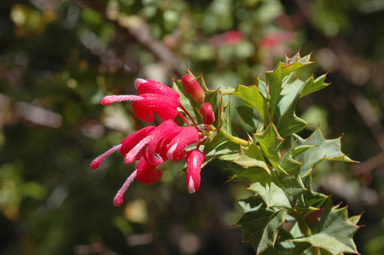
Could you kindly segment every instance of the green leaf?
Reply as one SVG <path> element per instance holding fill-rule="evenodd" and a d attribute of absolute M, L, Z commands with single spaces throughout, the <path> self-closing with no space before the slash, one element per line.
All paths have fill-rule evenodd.
<path fill-rule="evenodd" d="M 291 150 L 285 154 L 280 163 L 285 172 L 279 171 L 272 169 L 272 176 L 253 168 L 242 171 L 235 176 L 235 178 L 246 178 L 251 181 L 250 189 L 262 198 L 268 207 L 279 207 L 290 208 L 294 206 L 297 200 L 305 188 L 300 177 L 300 163 L 294 160 L 291 155 Z"/>
<path fill-rule="evenodd" d="M 312 176 L 311 174 L 301 180 L 303 180 L 305 187 L 308 187 L 308 189 L 303 191 L 297 205 L 296 204 L 295 208 L 301 215 L 305 216 L 312 212 L 319 210 L 320 206 L 321 208 L 325 202 L 328 198 L 328 196 L 321 193 L 316 192 L 312 190 Z"/>
<path fill-rule="evenodd" d="M 355 162 L 341 152 L 341 147 L 340 138 L 334 139 L 326 140 L 320 130 L 321 129 L 316 129 L 307 139 L 303 139 L 296 135 L 295 134 L 295 139 L 297 139 L 297 145 L 300 146 L 314 146 L 306 150 L 306 151 L 295 157 L 295 160 L 302 162 L 301 169 L 301 176 L 303 177 L 307 176 L 318 163 L 324 160 L 333 160 L 349 162 Z M 296 141 L 291 140 L 292 143 L 296 143 Z"/>
<path fill-rule="evenodd" d="M 221 127 L 221 131 L 223 132 L 227 135 L 233 137 L 232 133 L 231 118 L 231 104 L 229 99 L 227 103 L 224 107 L 224 113 L 223 111 L 224 116 L 224 120 L 223 123 Z"/>
<path fill-rule="evenodd" d="M 259 182 L 253 183 L 249 188 L 249 190 L 251 190 L 260 196 L 264 201 L 268 208 L 276 207 L 291 208 L 290 202 L 289 201 L 283 190 L 279 187 L 272 181 L 271 182 L 267 182 L 264 186 Z"/>
<path fill-rule="evenodd" d="M 319 247 L 323 249 L 332 254 L 338 254 L 349 253 L 358 254 L 355 244 L 353 240 L 353 236 L 359 227 L 348 219 L 347 207 L 342 208 L 338 208 L 338 206 L 332 207 L 332 200 L 329 198 L 325 207 L 317 230 L 313 231 L 314 235 L 302 237 L 294 240 L 296 242 L 305 242 L 310 244 L 315 247 Z"/>
<path fill-rule="evenodd" d="M 315 146 L 303 145 L 301 146 L 296 146 L 293 148 L 292 155 L 291 155 L 293 158 L 297 156 L 307 150 L 314 147 Z"/>
<path fill-rule="evenodd" d="M 361 218 L 361 214 L 359 215 L 357 215 L 349 217 L 349 221 L 353 223 L 353 224 L 357 224 L 360 220 Z"/>
<path fill-rule="evenodd" d="M 244 106 L 240 106 L 236 107 L 238 113 L 242 120 L 247 124 L 252 127 L 256 130 L 259 128 L 263 127 L 264 124 L 261 116 L 256 110 L 251 107 L 243 105 Z"/>
<path fill-rule="evenodd" d="M 217 158 L 223 160 L 230 161 L 234 161 L 239 155 L 240 146 L 237 144 L 231 142 L 220 132 L 218 132 L 214 139 L 205 146 L 204 152 L 206 155 L 204 166 L 210 161 Z"/>
<path fill-rule="evenodd" d="M 259 79 L 261 78 L 257 77 L 257 81 L 258 87 L 260 91 L 260 92 L 263 96 L 263 97 L 267 99 L 268 98 L 267 85 L 265 81 Z"/>
<path fill-rule="evenodd" d="M 286 137 L 291 135 L 303 129 L 308 123 L 302 119 L 296 116 L 295 111 L 301 90 L 303 89 L 304 84 L 301 80 L 296 80 L 292 82 L 288 82 L 290 76 L 287 76 L 284 83 L 284 86 L 281 92 L 276 111 L 274 118 L 274 122 L 277 123 L 277 128 L 279 132 L 282 137 Z"/>
<path fill-rule="evenodd" d="M 240 98 L 251 106 L 257 111 L 265 123 L 269 123 L 268 108 L 268 103 L 266 99 L 264 98 L 259 89 L 256 85 L 250 86 L 249 87 L 242 85 L 239 84 L 237 87 L 235 92 L 230 95 Z"/>
<path fill-rule="evenodd" d="M 278 235 L 279 231 L 284 223 L 287 211 L 284 209 L 275 211 L 267 208 L 263 201 L 258 197 L 253 197 L 245 200 L 239 201 L 239 205 L 244 210 L 244 214 L 237 224 L 244 230 L 244 242 L 251 242 L 257 254 L 261 254 L 264 251 L 269 247 L 273 247 L 275 245 Z"/>
<path fill-rule="evenodd" d="M 242 166 L 247 167 L 259 167 L 263 169 L 270 174 L 270 170 L 267 165 L 261 150 L 254 142 L 250 143 L 248 147 L 242 146 L 240 147 L 240 151 L 239 155 L 235 160 L 234 162 Z"/>
<path fill-rule="evenodd" d="M 263 252 L 263 254 L 270 255 L 299 255 L 307 254 L 309 253 L 303 251 L 307 250 L 310 246 L 310 244 L 306 243 L 296 243 L 291 240 L 298 236 L 293 236 L 292 231 L 297 229 L 301 237 L 301 233 L 297 225 L 298 224 L 295 224 L 291 231 L 291 232 L 289 232 L 282 228 L 279 232 L 279 237 L 274 247 L 268 247 L 268 249 Z"/>
<path fill-rule="evenodd" d="M 292 148 L 284 155 L 279 163 L 280 166 L 287 174 L 280 172 L 277 173 L 277 177 L 279 181 L 279 186 L 283 189 L 285 194 L 286 195 L 292 207 L 295 205 L 297 200 L 301 194 L 306 188 L 302 182 L 300 174 L 300 169 L 301 163 L 293 159 L 292 155 L 295 149 Z"/>
<path fill-rule="evenodd" d="M 323 75 L 318 77 L 319 78 L 314 79 L 313 75 L 305 82 L 303 90 L 301 91 L 300 98 L 304 96 L 322 89 L 330 85 L 330 83 L 326 83 L 324 82 L 326 78 L 326 74 Z"/>
<path fill-rule="evenodd" d="M 300 163 L 293 159 L 292 156 L 293 149 L 290 149 L 280 161 L 279 165 L 283 170 L 284 172 L 272 169 L 272 176 L 268 170 L 268 174 L 256 168 L 243 169 L 233 177 L 236 178 L 245 178 L 251 182 L 250 190 L 261 196 L 268 207 L 276 206 L 281 207 L 290 208 L 296 204 L 296 202 L 300 195 L 305 189 L 304 185 L 301 181 L 300 174 Z M 254 157 L 260 157 L 260 148 L 255 144 L 251 144 L 247 149 L 249 150 L 244 151 L 244 147 L 241 148 L 240 157 L 244 162 L 241 162 L 243 166 L 251 166 L 252 163 L 254 167 L 261 167 L 260 165 L 259 158 L 254 162 Z M 248 155 L 250 155 L 250 159 Z"/>
<path fill-rule="evenodd" d="M 266 171 L 258 167 L 251 167 L 247 168 L 239 169 L 240 170 L 237 174 L 232 177 L 232 179 L 245 179 L 249 181 L 250 183 L 254 183 L 259 182 L 263 184 L 264 185 L 272 181 L 272 176 Z"/>
<path fill-rule="evenodd" d="M 284 139 L 280 137 L 274 124 L 272 122 L 263 132 L 254 134 L 255 139 L 258 141 L 264 153 L 272 165 L 276 168 L 280 169 L 279 165 L 278 167 L 278 163 L 280 160 L 280 152 L 279 150 L 281 146 Z"/>
<path fill-rule="evenodd" d="M 294 71 L 306 65 L 311 64 L 310 59 L 310 55 L 304 56 L 306 57 L 301 58 L 298 52 L 294 57 L 290 58 L 286 57 L 285 63 L 281 62 L 277 65 L 273 71 L 269 71 L 265 73 L 266 75 L 266 82 L 268 89 L 269 95 L 269 99 L 271 111 L 271 116 L 275 116 L 274 115 L 278 106 L 278 103 L 281 97 L 281 93 L 284 87 L 283 80 Z"/>

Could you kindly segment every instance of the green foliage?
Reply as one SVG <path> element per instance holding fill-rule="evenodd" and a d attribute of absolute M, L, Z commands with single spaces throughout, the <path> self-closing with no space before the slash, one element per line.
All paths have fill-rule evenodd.
<path fill-rule="evenodd" d="M 217 169 L 228 168 L 237 170 L 232 179 L 261 184 L 258 188 L 268 198 L 267 190 L 275 186 L 283 191 L 291 207 L 305 217 L 321 209 L 328 197 L 312 190 L 312 172 L 314 185 L 335 194 L 334 202 L 348 201 L 352 212 L 364 211 L 364 228 L 358 232 L 357 242 L 360 253 L 381 255 L 383 249 L 384 225 L 380 220 L 384 184 L 377 158 L 381 159 L 380 138 L 380 117 L 384 116 L 381 63 L 384 56 L 383 2 L 367 0 L 339 1 L 326 0 L 306 1 L 249 0 L 203 1 L 168 0 L 48 1 L 19 1 L 3 0 L 0 5 L 0 49 L 0 226 L 0 254 L 57 254 L 92 253 L 97 246 L 101 253 L 136 254 L 168 253 L 173 254 L 184 252 L 180 244 L 186 232 L 199 235 L 201 254 L 213 249 L 218 253 L 239 254 L 226 247 L 242 247 L 235 231 L 224 231 L 222 224 L 233 223 L 239 215 L 228 206 L 222 207 L 219 203 L 233 204 L 226 190 L 238 185 L 223 185 L 230 173 Z M 202 176 L 205 186 L 194 196 L 185 195 L 183 175 L 178 173 L 182 168 L 181 164 L 167 165 L 161 184 L 148 187 L 133 185 L 126 199 L 135 201 L 140 194 L 148 207 L 148 219 L 141 222 L 132 220 L 130 206 L 112 208 L 110 200 L 131 169 L 115 158 L 109 159 L 100 171 L 90 173 L 88 167 L 90 160 L 145 124 L 134 120 L 129 104 L 116 105 L 105 109 L 98 104 L 103 95 L 132 92 L 134 81 L 138 77 L 159 80 L 171 86 L 169 76 L 177 77 L 184 73 L 186 64 L 198 74 L 203 70 L 205 76 L 196 76 L 217 114 L 215 128 L 207 138 L 204 150 L 207 154 Z M 304 81 L 298 81 L 295 74 L 285 80 L 273 117 L 269 107 L 270 93 L 263 75 L 258 79 L 255 74 L 272 68 L 285 53 L 296 52 L 299 47 L 304 53 L 313 50 L 317 65 L 298 69 Z M 309 242 L 294 243 L 290 240 L 303 236 L 297 222 L 292 229 L 285 229 L 294 219 L 287 213 L 285 226 L 279 230 L 275 246 L 269 246 L 263 254 L 312 254 Z M 284 140 L 280 152 L 279 171 L 273 166 L 252 133 L 261 134 L 272 122 Z M 310 122 L 312 132 L 319 124 L 324 136 L 336 137 L 344 131 L 343 144 L 346 152 L 361 161 L 370 160 L 358 166 L 320 161 L 326 160 L 347 160 L 338 148 L 340 141 L 321 139 L 316 142 L 308 137 L 309 128 L 305 122 Z M 238 43 L 224 43 L 222 33 L 229 30 L 240 32 L 243 36 Z M 326 187 L 325 174 L 338 174 L 345 181 L 332 187 Z M 225 114 L 232 110 L 232 120 L 226 122 L 226 132 L 220 131 L 225 119 L 224 104 L 232 92 L 232 107 L 226 108 Z M 306 170 L 301 168 L 305 151 L 316 164 L 306 161 Z M 310 94 L 327 86 L 325 80 L 334 82 L 332 87 L 320 93 Z M 303 111 L 310 104 L 311 108 L 293 122 L 291 117 Z M 308 72 L 320 73 L 329 71 L 330 75 L 309 76 Z M 221 214 L 227 223 L 210 220 Z M 238 116 L 247 124 L 244 134 Z M 355 95 L 365 100 L 353 105 Z M 329 148 L 333 153 L 317 160 Z M 370 105 L 373 111 L 355 110 Z M 209 163 L 217 158 L 227 161 Z M 208 92 L 205 82 L 214 90 Z M 195 108 L 191 113 L 201 117 Z M 135 245 L 134 239 L 144 241 Z M 304 132 L 296 133 L 304 126 Z"/>
<path fill-rule="evenodd" d="M 353 161 L 340 151 L 340 138 L 328 140 L 324 138 L 320 130 L 316 129 L 306 140 L 295 134 L 306 126 L 306 122 L 295 115 L 295 110 L 298 100 L 304 96 L 319 90 L 327 86 L 324 75 L 317 78 L 311 77 L 305 81 L 298 79 L 292 79 L 295 70 L 310 64 L 310 55 L 303 57 L 297 54 L 291 58 L 286 58 L 284 63 L 280 62 L 274 70 L 266 73 L 267 96 L 263 96 L 261 85 L 255 85 L 248 87 L 239 84 L 234 92 L 228 94 L 243 100 L 248 105 L 239 109 L 243 118 L 251 118 L 247 123 L 253 126 L 258 132 L 252 135 L 256 142 L 251 138 L 248 146 L 240 146 L 239 155 L 234 162 L 238 164 L 238 172 L 232 179 L 246 179 L 250 184 L 248 189 L 254 192 L 254 197 L 238 202 L 245 213 L 237 224 L 244 229 L 244 241 L 251 242 L 257 254 L 300 254 L 305 251 L 305 254 L 319 254 L 328 253 L 333 254 L 358 253 L 352 237 L 357 230 L 358 217 L 349 219 L 345 208 L 332 207 L 332 201 L 324 195 L 312 191 L 311 174 L 317 164 L 325 160 Z M 306 217 L 309 213 L 317 211 L 323 212 L 320 221 L 315 224 L 308 224 Z M 297 222 L 298 228 L 292 228 L 289 233 L 281 226 L 288 220 Z M 234 143 L 228 123 L 223 126 L 227 138 Z M 283 144 L 286 139 L 290 141 L 288 150 L 284 149 Z M 324 209 L 321 208 L 327 199 Z"/>
<path fill-rule="evenodd" d="M 239 201 L 239 205 L 240 205 L 244 212 L 243 217 L 239 220 L 238 225 L 244 229 L 244 241 L 252 242 L 252 244 L 257 254 L 259 254 L 266 250 L 269 247 L 273 247 L 275 244 L 278 237 L 279 230 L 280 230 L 285 220 L 286 210 L 280 210 L 276 211 L 268 208 L 266 204 L 258 197 L 254 197 L 243 201 Z"/>

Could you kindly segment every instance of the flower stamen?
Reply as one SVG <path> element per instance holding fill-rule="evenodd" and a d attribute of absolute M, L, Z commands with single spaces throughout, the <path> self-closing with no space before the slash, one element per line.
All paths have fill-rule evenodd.
<path fill-rule="evenodd" d="M 97 169 L 102 161 L 111 154 L 116 151 L 120 150 L 122 145 L 120 144 L 113 147 L 102 154 L 95 159 L 94 159 L 90 165 L 90 168 L 93 170 Z"/>

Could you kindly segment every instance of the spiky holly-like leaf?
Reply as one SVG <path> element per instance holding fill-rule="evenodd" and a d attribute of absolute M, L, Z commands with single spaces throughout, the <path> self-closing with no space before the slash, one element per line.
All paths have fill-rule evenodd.
<path fill-rule="evenodd" d="M 264 125 L 264 121 L 259 113 L 252 107 L 244 105 L 236 107 L 238 113 L 242 120 L 247 124 L 257 130 L 263 127 Z"/>
<path fill-rule="evenodd" d="M 272 123 L 267 126 L 267 127 L 263 132 L 254 134 L 255 139 L 259 142 L 260 146 L 268 159 L 272 165 L 276 168 L 280 169 L 279 165 L 278 167 L 278 163 L 280 160 L 280 152 L 279 150 L 284 140 L 279 134 L 274 124 Z"/>
<path fill-rule="evenodd" d="M 270 170 L 267 165 L 261 150 L 259 146 L 252 142 L 250 142 L 249 146 L 245 147 L 246 146 L 241 146 L 239 155 L 235 160 L 234 162 L 242 166 L 247 167 L 259 167 L 263 169 L 269 173 L 270 175 Z"/>
<path fill-rule="evenodd" d="M 300 171 L 302 176 L 307 176 L 318 163 L 324 160 L 333 160 L 351 162 L 355 162 L 341 152 L 341 147 L 340 138 L 327 140 L 324 137 L 320 130 L 321 129 L 316 129 L 307 139 L 303 139 L 296 135 L 295 134 L 295 139 L 297 139 L 297 146 L 313 146 L 301 154 L 295 157 L 295 160 L 302 162 L 301 169 Z M 292 143 L 296 143 L 296 141 L 292 139 Z"/>
<path fill-rule="evenodd" d="M 204 150 L 204 152 L 206 155 L 205 163 L 202 165 L 204 166 L 210 161 L 216 158 L 219 159 L 227 161 L 233 161 L 237 158 L 239 154 L 239 150 L 240 146 L 239 145 L 229 141 L 228 140 L 221 132 L 218 132 L 217 134 L 211 142 L 207 144 Z"/>
<path fill-rule="evenodd" d="M 268 181 L 263 185 L 259 182 L 253 183 L 249 188 L 249 190 L 251 190 L 260 196 L 268 207 L 274 207 L 291 208 L 291 206 L 287 197 L 283 189 L 279 187 L 276 183 L 272 181 Z"/>
<path fill-rule="evenodd" d="M 282 91 L 286 83 L 282 82 L 285 80 L 286 81 L 290 78 L 287 78 L 291 73 L 300 68 L 304 66 L 312 63 L 310 60 L 310 54 L 304 57 L 300 57 L 298 52 L 294 57 L 290 58 L 286 57 L 285 63 L 281 62 L 277 65 L 273 71 L 266 72 L 266 82 L 268 89 L 270 100 L 269 98 L 271 112 L 271 116 L 273 117 L 278 108 L 278 104 L 280 100 Z"/>
<path fill-rule="evenodd" d="M 298 198 L 305 189 L 304 185 L 301 181 L 300 174 L 300 163 L 296 161 L 292 158 L 292 150 L 289 150 L 284 156 L 279 163 L 281 167 L 286 172 L 278 171 L 272 168 L 272 175 L 267 175 L 260 173 L 257 171 L 243 171 L 236 176 L 237 178 L 244 177 L 254 181 L 248 188 L 260 196 L 264 201 L 268 207 L 279 207 L 290 208 L 295 206 Z"/>
<path fill-rule="evenodd" d="M 265 124 L 269 122 L 268 104 L 267 100 L 263 96 L 259 89 L 256 85 L 250 86 L 249 87 L 242 85 L 238 85 L 235 92 L 230 94 L 241 99 L 253 107 L 253 109 L 257 111 L 261 117 L 264 123 Z"/>
<path fill-rule="evenodd" d="M 325 83 L 326 75 L 327 74 L 324 74 L 315 79 L 313 75 L 305 82 L 304 87 L 300 94 L 300 98 L 311 93 L 313 93 L 326 87 L 330 85 L 330 83 Z"/>
<path fill-rule="evenodd" d="M 299 99 L 300 93 L 304 86 L 304 82 L 298 80 L 290 81 L 290 75 L 283 80 L 283 88 L 281 92 L 274 117 L 274 123 L 276 123 L 277 129 L 282 137 L 286 137 L 291 135 L 303 129 L 308 124 L 302 119 L 296 116 L 295 111 L 297 103 Z"/>
<path fill-rule="evenodd" d="M 274 210 L 268 209 L 263 201 L 258 197 L 253 197 L 248 199 L 240 201 L 239 202 L 240 207 L 243 209 L 244 213 L 241 219 L 237 223 L 240 227 L 244 229 L 244 241 L 251 242 L 257 254 L 260 254 L 267 249 L 274 246 L 276 242 L 278 235 L 279 231 L 284 223 L 287 211 L 284 209 L 278 210 Z"/>
<path fill-rule="evenodd" d="M 355 223 L 350 221 L 348 217 L 347 207 L 339 208 L 336 206 L 333 207 L 332 201 L 329 197 L 323 212 L 317 229 L 313 231 L 313 235 L 301 237 L 294 240 L 296 242 L 303 242 L 308 243 L 312 246 L 318 247 L 323 249 L 332 254 L 337 255 L 341 254 L 348 253 L 358 254 L 355 244 L 353 240 L 353 236 L 359 227 Z"/>

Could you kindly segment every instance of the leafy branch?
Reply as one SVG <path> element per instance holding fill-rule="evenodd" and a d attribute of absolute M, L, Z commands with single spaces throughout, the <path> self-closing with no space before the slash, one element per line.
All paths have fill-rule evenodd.
<path fill-rule="evenodd" d="M 239 85 L 232 91 L 227 89 L 225 94 L 241 99 L 244 104 L 236 109 L 245 122 L 257 131 L 249 137 L 248 144 L 236 142 L 242 146 L 232 146 L 237 140 L 227 138 L 231 135 L 230 122 L 230 109 L 227 105 L 224 111 L 225 119 L 224 139 L 217 136 L 213 141 L 217 139 L 223 139 L 220 149 L 214 149 L 215 153 L 227 151 L 225 155 L 218 158 L 236 163 L 233 167 L 238 172 L 232 179 L 246 179 L 249 183 L 248 189 L 254 192 L 254 196 L 238 202 L 245 213 L 238 222 L 238 226 L 244 229 L 244 241 L 251 242 L 257 254 L 338 254 L 351 253 L 358 254 L 352 237 L 358 228 L 357 224 L 359 217 L 348 217 L 347 208 L 333 207 L 331 198 L 312 190 L 312 172 L 318 163 L 325 160 L 334 160 L 348 162 L 355 162 L 341 152 L 340 138 L 327 140 L 318 128 L 306 139 L 300 137 L 297 133 L 308 125 L 304 120 L 296 116 L 295 109 L 300 98 L 324 88 L 330 84 L 325 83 L 326 75 L 316 77 L 312 76 L 303 81 L 295 77 L 295 71 L 312 63 L 309 55 L 302 57 L 298 54 L 290 58 L 286 57 L 284 62 L 280 62 L 273 71 L 266 72 L 266 82 L 258 78 L 256 85 L 250 86 Z M 290 229 L 285 227 L 285 222 L 294 222 L 294 227 Z M 311 216 L 317 214 L 319 218 L 314 222 L 308 222 Z"/>

